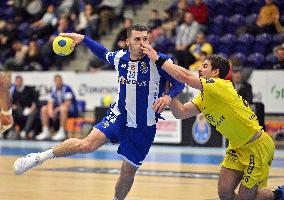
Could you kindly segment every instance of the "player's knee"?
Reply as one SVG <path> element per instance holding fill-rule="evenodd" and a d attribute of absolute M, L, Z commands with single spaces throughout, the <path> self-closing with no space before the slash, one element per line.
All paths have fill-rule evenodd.
<path fill-rule="evenodd" d="M 49 108 L 45 105 L 46 106 L 42 106 L 40 110 L 41 113 L 47 113 L 48 109 Z"/>
<path fill-rule="evenodd" d="M 234 193 L 235 195 L 234 191 L 231 190 L 223 187 L 219 187 L 218 190 L 218 195 L 220 200 L 229 200 L 234 199 Z"/>

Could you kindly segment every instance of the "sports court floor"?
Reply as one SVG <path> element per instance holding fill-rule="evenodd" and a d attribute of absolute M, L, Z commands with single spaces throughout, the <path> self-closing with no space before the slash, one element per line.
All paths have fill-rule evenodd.
<path fill-rule="evenodd" d="M 100 150 L 95 153 L 83 155 L 78 155 L 67 158 L 54 159 L 47 162 L 41 166 L 21 176 L 16 176 L 12 169 L 13 163 L 16 158 L 30 153 L 45 150 L 57 144 L 53 142 L 40 142 L 18 141 L 0 140 L 0 200 L 55 200 L 112 200 L 115 183 L 118 176 L 121 162 L 120 157 L 115 153 L 117 145 L 109 145 L 103 146 Z M 217 183 L 219 168 L 219 164 L 222 160 L 226 149 L 218 148 L 204 148 L 161 146 L 153 146 L 147 157 L 145 162 L 138 172 L 132 189 L 126 200 L 186 200 L 190 199 L 199 200 L 214 200 L 218 199 L 217 192 Z M 273 189 L 277 186 L 284 184 L 284 150 L 277 150 L 270 174 L 270 178 L 268 188 Z"/>

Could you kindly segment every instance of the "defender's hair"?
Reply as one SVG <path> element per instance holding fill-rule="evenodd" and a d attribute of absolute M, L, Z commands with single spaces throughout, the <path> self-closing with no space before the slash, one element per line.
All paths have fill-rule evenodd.
<path fill-rule="evenodd" d="M 212 68 L 212 70 L 217 69 L 219 69 L 219 78 L 223 79 L 227 76 L 229 72 L 230 66 L 228 59 L 227 59 L 222 56 L 214 54 L 214 55 L 207 56 L 206 59 L 210 61 Z"/>

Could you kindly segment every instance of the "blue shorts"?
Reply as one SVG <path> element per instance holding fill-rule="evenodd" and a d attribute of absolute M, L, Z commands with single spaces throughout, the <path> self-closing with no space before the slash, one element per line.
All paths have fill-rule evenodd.
<path fill-rule="evenodd" d="M 145 126 L 137 128 L 127 127 L 126 125 L 126 121 L 122 115 L 116 116 L 110 110 L 107 115 L 103 119 L 100 123 L 94 126 L 105 134 L 110 141 L 114 143 L 118 142 L 119 146 L 117 152 L 120 155 L 127 161 L 134 166 L 136 167 L 140 167 L 149 151 L 154 139 L 156 131 L 156 125 L 150 126 Z"/>

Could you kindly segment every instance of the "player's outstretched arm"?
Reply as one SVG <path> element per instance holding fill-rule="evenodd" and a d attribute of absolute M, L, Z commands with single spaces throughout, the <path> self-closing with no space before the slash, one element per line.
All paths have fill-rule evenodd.
<path fill-rule="evenodd" d="M 157 52 L 149 45 L 143 45 L 142 48 L 143 52 L 148 55 L 151 60 L 155 61 L 155 62 L 158 67 L 160 66 L 169 74 L 173 77 L 181 82 L 185 83 L 192 87 L 197 89 L 202 90 L 202 85 L 199 79 L 199 77 L 193 74 L 184 68 L 174 64 L 172 62 L 165 60 L 158 56 Z"/>
<path fill-rule="evenodd" d="M 188 102 L 184 104 L 181 103 L 177 98 L 173 98 L 169 106 L 172 112 L 175 117 L 175 118 L 180 119 L 184 119 L 192 117 L 198 115 L 200 112 L 197 106 L 192 103 L 193 102 Z"/>
<path fill-rule="evenodd" d="M 78 44 L 82 43 L 82 42 L 97 56 L 102 60 L 103 60 L 107 62 L 109 61 L 105 59 L 107 58 L 105 57 L 108 52 L 108 49 L 107 49 L 101 44 L 84 35 L 79 34 L 75 33 L 60 33 L 59 35 L 64 37 L 68 37 L 72 39 L 73 41 L 72 48 L 73 48 Z"/>

